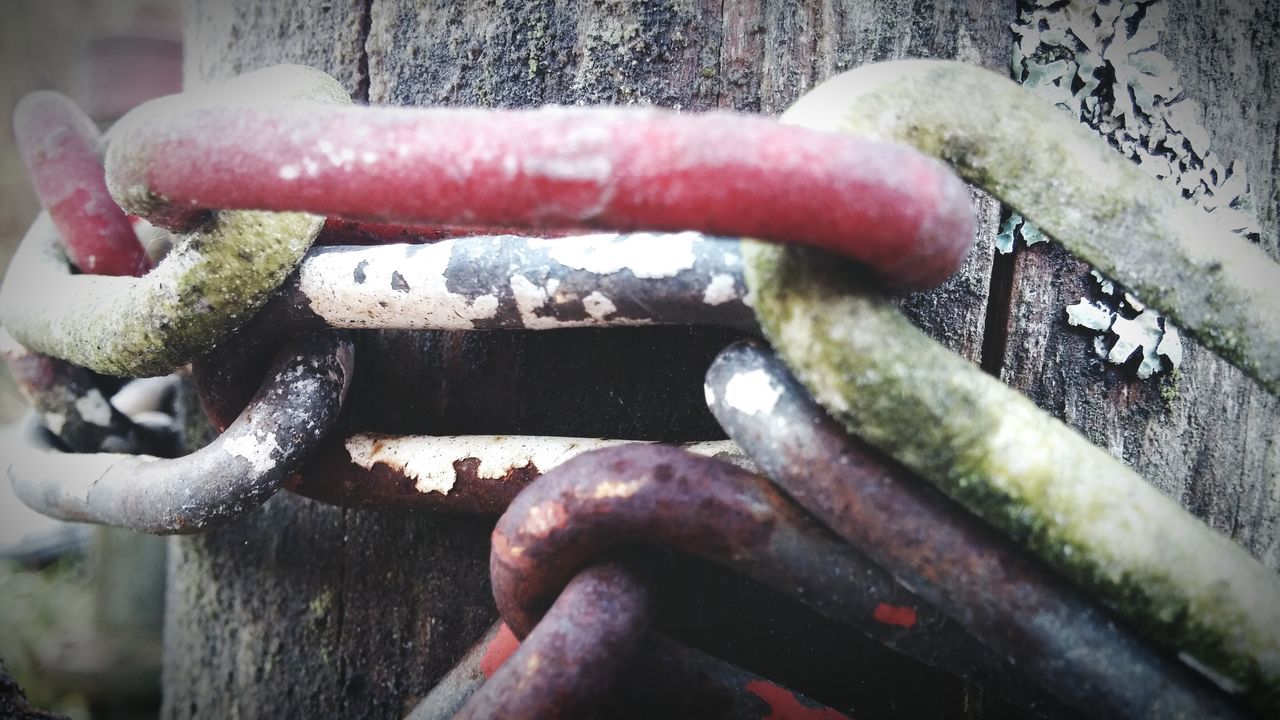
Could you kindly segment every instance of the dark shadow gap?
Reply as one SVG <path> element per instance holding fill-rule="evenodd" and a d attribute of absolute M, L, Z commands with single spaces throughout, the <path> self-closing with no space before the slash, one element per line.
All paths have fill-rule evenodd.
<path fill-rule="evenodd" d="M 996 378 L 1000 377 L 1006 353 L 1012 298 L 1015 260 L 1019 249 L 1015 248 L 1014 252 L 1003 254 L 996 251 L 993 258 L 983 336 L 980 365 L 983 370 Z M 1001 212 L 1002 222 L 1008 217 L 1009 210 L 1005 207 Z"/>

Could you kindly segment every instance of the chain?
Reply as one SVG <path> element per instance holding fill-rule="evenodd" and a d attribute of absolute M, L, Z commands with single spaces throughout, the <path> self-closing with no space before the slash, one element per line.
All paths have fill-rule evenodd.
<path fill-rule="evenodd" d="M 0 289 L 5 357 L 36 407 L 7 468 L 21 501 L 50 516 L 161 533 L 198 532 L 239 520 L 281 488 L 343 506 L 496 514 L 491 574 L 502 626 L 412 716 L 564 717 L 612 696 L 642 695 L 669 666 L 687 670 L 689 697 L 713 698 L 725 717 L 761 716 L 779 693 L 815 713 L 839 715 L 652 632 L 652 594 L 660 584 L 636 545 L 659 545 L 700 556 L 766 583 L 906 655 L 982 685 L 1026 708 L 1071 707 L 1086 714 L 1121 717 L 1242 718 L 1240 701 L 1267 714 L 1280 708 L 1280 577 L 1154 490 L 1128 468 L 912 327 L 885 296 L 884 287 L 925 287 L 944 280 L 962 261 L 975 234 L 967 187 L 945 165 L 1014 206 L 1078 255 L 1125 283 L 1274 393 L 1280 385 L 1280 268 L 1254 247 L 1219 229 L 1020 88 L 990 73 L 954 63 L 912 61 L 868 66 L 823 83 L 776 121 L 741 116 L 616 109 L 440 110 L 353 107 L 332 78 L 308 68 L 280 67 L 139 107 L 109 132 L 104 171 L 98 134 L 66 98 L 41 92 L 21 105 L 14 125 L 45 212 L 30 229 Z M 655 324 L 719 324 L 764 336 L 778 354 L 755 343 L 728 347 L 707 372 L 707 403 L 732 440 L 673 447 L 597 438 L 393 436 L 347 429 L 339 420 L 355 358 L 346 329 L 531 330 Z M 128 376 L 162 375 L 189 363 L 206 413 L 221 436 L 197 452 L 173 459 L 173 424 L 114 406 L 94 372 Z M 152 270 L 125 212 L 180 234 L 172 250 Z M 475 678 L 499 636 L 519 649 Z M 538 230 L 542 238 L 503 234 L 508 227 Z"/>

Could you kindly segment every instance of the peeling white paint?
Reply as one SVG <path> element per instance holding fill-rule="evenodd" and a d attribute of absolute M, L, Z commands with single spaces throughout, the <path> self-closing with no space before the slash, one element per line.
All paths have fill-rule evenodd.
<path fill-rule="evenodd" d="M 582 300 L 584 308 L 589 316 L 599 321 L 603 321 L 611 314 L 617 312 L 617 309 L 613 302 L 606 296 L 598 291 L 594 291 Z M 554 292 L 549 285 L 548 289 L 552 292 Z"/>
<path fill-rule="evenodd" d="M 246 434 L 242 436 L 225 439 L 222 446 L 230 455 L 241 458 L 249 462 L 254 471 L 259 474 L 267 472 L 274 468 L 276 464 L 273 454 L 279 451 L 280 447 L 273 436 L 265 434 L 260 437 L 252 434 Z"/>
<path fill-rule="evenodd" d="M 309 301 L 311 309 L 333 326 L 342 328 L 435 329 L 461 330 L 474 328 L 473 321 L 491 318 L 497 313 L 499 302 L 496 295 L 484 295 L 471 300 L 465 295 L 448 291 L 445 277 L 453 244 L 448 242 L 421 246 L 390 245 L 354 253 L 322 253 L 309 257 L 302 265 L 299 278 L 300 289 Z M 398 273 L 402 283 L 396 283 L 403 290 L 391 291 L 393 273 Z M 358 268 L 365 282 L 352 282 Z"/>
<path fill-rule="evenodd" d="M 112 415 L 111 406 L 106 399 L 97 388 L 93 388 L 75 401 L 74 405 L 82 420 L 88 423 L 104 427 L 109 427 Z"/>
<path fill-rule="evenodd" d="M 703 297 L 704 303 L 714 306 L 733 300 L 738 297 L 736 290 L 733 276 L 726 274 L 715 274 L 705 290 Z"/>
<path fill-rule="evenodd" d="M 782 393 L 782 389 L 774 384 L 770 376 L 765 370 L 756 369 L 746 372 L 736 374 L 725 384 L 725 402 L 730 406 L 748 415 L 767 414 L 772 411 Z"/>
<path fill-rule="evenodd" d="M 539 316 L 536 312 L 546 306 L 549 296 L 547 289 L 537 285 L 520 274 L 513 274 L 510 279 L 510 285 L 522 323 L 528 329 L 544 329 L 558 327 L 562 325 L 560 321 L 552 317 Z"/>
<path fill-rule="evenodd" d="M 572 438 L 545 436 L 385 436 L 362 433 L 347 438 L 345 446 L 352 463 L 367 470 L 380 463 L 413 480 L 418 491 L 423 493 L 436 492 L 447 494 L 456 482 L 455 462 L 470 458 L 480 460 L 476 472 L 481 478 L 500 479 L 510 470 L 523 468 L 532 463 L 542 473 L 563 463 L 573 457 L 591 450 L 627 444 L 633 441 L 610 439 Z"/>
<path fill-rule="evenodd" d="M 635 233 L 626 235 L 600 234 L 546 241 L 550 258 L 566 266 L 606 276 L 629 269 L 636 278 L 651 279 L 669 278 L 694 267 L 695 261 L 693 246 L 704 237 L 694 231 L 672 234 Z"/>

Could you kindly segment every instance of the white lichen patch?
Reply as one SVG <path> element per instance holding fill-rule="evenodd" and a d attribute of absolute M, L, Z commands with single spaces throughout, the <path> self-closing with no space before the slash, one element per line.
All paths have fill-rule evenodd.
<path fill-rule="evenodd" d="M 767 372 L 761 368 L 734 375 L 725 385 L 725 403 L 739 411 L 749 415 L 766 414 L 771 413 L 782 393 L 782 388 L 778 387 Z"/>
<path fill-rule="evenodd" d="M 343 328 L 427 329 L 465 330 L 474 328 L 473 320 L 493 318 L 499 308 L 498 296 L 490 294 L 473 298 L 448 290 L 446 276 L 453 244 L 448 242 L 419 246 L 389 245 L 351 253 L 322 253 L 311 256 L 302 265 L 299 276 L 299 286 L 313 310 L 331 325 Z"/>
<path fill-rule="evenodd" d="M 738 297 L 733 276 L 726 274 L 715 274 L 705 290 L 703 296 L 703 302 L 713 306 L 734 300 Z"/>
<path fill-rule="evenodd" d="M 112 410 L 108 401 L 96 388 L 92 388 L 86 393 L 75 400 L 74 407 L 84 422 L 104 427 L 109 427 L 112 416 Z"/>
<path fill-rule="evenodd" d="M 510 471 L 525 468 L 531 464 L 543 473 L 586 451 L 630 443 L 625 440 L 530 436 L 385 436 L 361 433 L 351 436 L 344 443 L 352 463 L 367 470 L 380 463 L 413 480 L 418 491 L 423 493 L 436 492 L 447 494 L 455 485 L 458 475 L 453 463 L 472 458 L 480 461 L 475 473 L 481 478 L 500 479 Z"/>
<path fill-rule="evenodd" d="M 1185 97 L 1180 78 L 1168 58 L 1155 49 L 1167 28 L 1168 7 L 1163 0 L 1106 1 L 1049 7 L 1042 3 L 1021 6 L 1019 20 L 1011 26 L 1017 36 L 1012 61 L 1012 76 L 1080 121 L 1149 173 L 1242 234 L 1257 235 L 1261 232 L 1251 210 L 1243 162 L 1238 160 L 1227 167 L 1210 149 L 1210 135 L 1197 119 L 1203 113 L 1195 100 Z"/>
<path fill-rule="evenodd" d="M 1002 224 L 994 242 L 996 251 L 1002 254 L 1007 254 L 1012 252 L 1017 238 L 1021 237 L 1027 247 L 1047 241 L 1048 237 L 1035 226 L 1016 212 L 1011 214 Z"/>
<path fill-rule="evenodd" d="M 1072 325 L 1102 331 L 1109 329 L 1115 314 L 1103 305 L 1091 303 L 1082 297 L 1078 304 L 1067 306 L 1068 323 Z"/>
<path fill-rule="evenodd" d="M 230 455 L 241 458 L 247 461 L 255 472 L 261 474 L 269 471 L 275 467 L 276 463 L 274 455 L 281 450 L 274 436 L 265 433 L 260 436 L 249 433 L 237 437 L 230 437 L 223 440 L 222 447 Z"/>
<path fill-rule="evenodd" d="M 1135 351 L 1140 351 L 1142 358 L 1137 370 L 1139 379 L 1146 379 L 1164 369 L 1164 358 L 1171 368 L 1179 368 L 1182 358 L 1182 348 L 1178 331 L 1166 318 L 1149 309 L 1130 293 L 1117 293 L 1115 286 L 1095 271 L 1093 275 L 1106 295 L 1121 295 L 1120 299 L 1111 298 L 1117 308 L 1103 301 L 1091 302 L 1082 297 L 1078 303 L 1066 307 L 1068 324 L 1098 332 L 1093 341 L 1093 349 L 1098 356 L 1113 364 L 1126 364 Z"/>
<path fill-rule="evenodd" d="M 1202 112 L 1196 101 L 1185 96 L 1179 77 L 1168 58 L 1155 49 L 1166 29 L 1168 9 L 1163 0 L 1111 1 L 1050 7 L 1043 3 L 1022 4 L 1018 21 L 1011 26 L 1017 36 L 1012 63 L 1013 77 L 1077 119 L 1152 176 L 1197 205 L 1234 232 L 1256 240 L 1261 230 L 1252 212 L 1243 160 L 1236 160 L 1228 167 L 1210 150 L 1210 134 L 1197 121 Z M 1081 305 L 1067 307 L 1068 321 L 1100 332 L 1094 343 L 1099 355 L 1114 363 L 1122 363 L 1140 347 L 1144 354 L 1138 377 L 1146 378 L 1162 369 L 1161 355 L 1176 369 L 1182 360 L 1178 331 L 1161 316 L 1126 294 L 1124 302 L 1112 307 L 1104 301 L 1098 307 L 1111 313 L 1112 323 L 1097 328 L 1080 321 Z M 1006 222 L 996 240 L 997 252 L 1012 252 L 1015 237 L 1023 237 L 1028 245 L 1044 240 L 1044 235 L 1032 224 L 1015 214 Z M 1093 271 L 1104 295 L 1114 295 L 1114 284 Z M 1118 339 L 1108 347 L 1107 333 Z"/>
<path fill-rule="evenodd" d="M 694 267 L 695 260 L 693 246 L 704 237 L 694 231 L 672 234 L 635 233 L 622 235 L 600 234 L 546 241 L 550 258 L 568 267 L 607 276 L 628 269 L 636 278 L 649 279 L 669 278 Z"/>

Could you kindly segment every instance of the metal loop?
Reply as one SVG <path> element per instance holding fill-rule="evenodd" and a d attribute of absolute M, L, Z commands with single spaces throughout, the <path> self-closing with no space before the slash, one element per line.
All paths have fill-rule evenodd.
<path fill-rule="evenodd" d="M 73 276 L 64 254 L 59 233 L 47 215 L 41 214 L 20 244 L 0 288 L 0 321 L 23 346 L 107 374 L 135 377 L 164 374 L 206 352 L 256 312 L 300 260 L 323 225 L 323 218 L 302 214 L 213 209 L 181 203 L 175 205 L 147 189 L 149 147 L 165 130 L 166 114 L 210 102 L 225 104 L 254 96 L 260 78 L 240 78 L 197 94 L 186 94 L 154 101 L 134 110 L 112 130 L 109 151 L 124 178 L 108 179 L 124 209 L 187 234 L 156 268 L 141 278 Z M 268 72 L 275 86 L 283 77 L 295 85 L 296 92 L 309 97 L 321 96 L 333 102 L 336 81 L 316 71 Z M 74 233 L 93 231 L 93 222 L 119 213 L 107 198 L 80 209 L 91 216 L 84 222 L 69 222 L 51 196 L 43 200 Z M 97 165 L 84 161 L 65 171 L 90 174 Z M 96 176 L 77 178 L 86 187 L 101 185 L 101 169 Z M 60 169 L 56 162 L 34 173 L 37 178 Z M 83 236 L 69 240 L 73 249 L 89 241 Z M 190 165 L 199 159 L 187 158 L 182 171 L 192 175 Z"/>
<path fill-rule="evenodd" d="M 640 647 L 652 621 L 651 598 L 645 583 L 622 563 L 610 562 L 582 568 L 570 581 L 538 623 L 514 652 L 454 717 L 458 720 L 489 719 L 535 720 L 580 717 L 607 694 L 630 659 Z"/>
<path fill-rule="evenodd" d="M 712 324 L 756 330 L 755 315 L 745 301 L 746 291 L 738 240 L 686 232 L 675 234 L 600 234 L 549 239 L 499 235 L 443 240 L 426 245 L 341 246 L 313 248 L 265 311 L 271 327 L 331 327 L 352 329 L 458 330 L 525 329 L 532 330 L 639 325 Z"/>
<path fill-rule="evenodd" d="M 1019 670 L 1083 713 L 1122 718 L 1237 718 L 1243 715 L 1209 681 L 1175 659 L 1144 644 L 1106 612 L 990 527 L 930 486 L 852 440 L 805 392 L 776 357 L 757 345 L 742 342 L 723 351 L 708 371 L 706 392 L 709 404 L 722 426 L 786 492 L 848 542 L 1009 660 Z"/>
<path fill-rule="evenodd" d="M 298 467 L 335 421 L 344 400 L 352 365 L 351 343 L 333 334 L 300 338 L 283 350 L 255 399 L 226 431 L 207 447 L 180 459 L 162 460 L 142 455 L 96 454 L 65 454 L 51 445 L 45 431 L 31 419 L 21 440 L 4 454 L 9 460 L 8 474 L 20 499 L 38 512 L 61 519 L 112 525 L 155 534 L 191 534 L 233 522 L 265 502 Z"/>
<path fill-rule="evenodd" d="M 576 568 L 597 554 L 628 543 L 657 543 L 717 562 L 773 587 L 833 619 L 854 626 L 884 644 L 925 663 L 992 686 L 1029 706 L 1042 699 L 1006 662 L 817 523 L 766 480 L 731 465 L 666 446 L 631 446 L 594 451 L 576 458 L 543 476 L 515 499 L 494 530 L 490 572 L 499 612 L 518 637 L 529 630 Z"/>

